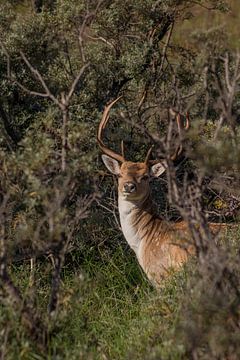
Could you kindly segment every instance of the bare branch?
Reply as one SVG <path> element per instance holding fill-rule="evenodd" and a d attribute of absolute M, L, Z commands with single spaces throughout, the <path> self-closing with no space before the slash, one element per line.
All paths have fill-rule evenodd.
<path fill-rule="evenodd" d="M 91 40 L 96 41 L 100 41 L 104 43 L 113 49 L 116 50 L 115 46 L 108 40 L 107 41 L 104 37 L 100 36 L 96 37 L 88 35 L 86 36 Z"/>
<path fill-rule="evenodd" d="M 224 122 L 224 118 L 223 115 L 220 115 L 220 118 L 219 118 L 217 127 L 214 134 L 214 140 L 215 140 L 217 139 L 219 134 Z"/>
<path fill-rule="evenodd" d="M 25 325 L 30 337 L 35 340 L 38 347 L 42 350 L 45 346 L 46 343 L 47 329 L 45 325 L 41 320 L 38 313 L 32 309 L 31 304 L 26 300 L 24 301 L 22 296 L 18 287 L 16 287 L 9 274 L 8 269 L 6 242 L 6 232 L 5 228 L 6 224 L 6 217 L 8 214 L 7 208 L 9 199 L 9 194 L 6 194 L 3 199 L 0 209 L 0 220 L 1 224 L 0 231 L 0 286 L 3 290 L 5 294 L 7 301 L 15 312 L 21 316 L 21 320 Z"/>
<path fill-rule="evenodd" d="M 12 76 L 9 80 L 11 80 L 11 82 L 15 84 L 21 89 L 28 94 L 33 96 L 37 96 L 45 98 L 49 98 L 49 95 L 46 93 L 42 93 L 34 91 L 29 89 L 25 86 L 22 84 Z"/>
<path fill-rule="evenodd" d="M 61 104 L 57 98 L 52 94 L 42 76 L 37 69 L 32 66 L 30 62 L 22 51 L 20 51 L 20 54 L 25 63 L 28 67 L 34 76 L 36 80 L 38 80 L 41 84 L 45 91 L 46 97 L 49 97 L 57 106 L 61 108 Z M 40 96 L 42 96 L 41 94 Z"/>
<path fill-rule="evenodd" d="M 238 81 L 240 77 L 240 56 L 239 51 L 235 56 L 235 58 L 230 61 L 228 52 L 224 57 L 218 58 L 223 61 L 224 69 L 224 76 L 221 76 L 218 69 L 217 70 L 216 64 L 218 59 L 214 61 L 209 71 L 213 76 L 215 80 L 215 84 L 219 95 L 219 100 L 217 104 L 221 112 L 219 126 L 225 121 L 229 124 L 232 134 L 233 141 L 237 141 L 235 136 L 236 132 L 236 124 L 237 126 L 236 117 L 234 114 L 234 101 L 236 97 L 237 93 Z M 219 127 L 217 132 L 219 132 Z"/>
<path fill-rule="evenodd" d="M 72 84 L 68 93 L 66 96 L 66 103 L 68 104 L 71 99 L 72 96 L 76 88 L 76 87 L 84 72 L 90 65 L 90 63 L 85 64 L 83 67 L 82 67 L 72 83 Z"/>
<path fill-rule="evenodd" d="M 229 93 L 231 93 L 233 89 L 231 85 L 230 84 L 229 66 L 229 55 L 227 52 L 224 59 L 225 74 L 225 78 L 227 87 Z"/>
<path fill-rule="evenodd" d="M 87 12 L 81 25 L 78 29 L 78 40 L 80 55 L 83 63 L 86 63 L 86 57 L 84 51 L 84 43 L 83 39 L 85 34 L 84 35 L 87 25 L 88 27 L 90 22 L 91 23 L 93 22 L 98 10 L 103 2 L 103 0 L 98 1 L 98 2 L 94 11 L 89 12 L 88 4 L 87 7 Z"/>
<path fill-rule="evenodd" d="M 161 73 L 164 63 L 164 62 L 166 58 L 166 53 L 169 45 L 173 30 L 174 26 L 174 22 L 172 22 L 169 29 L 165 45 L 164 46 L 162 55 L 161 59 L 160 70 L 159 70 Z"/>

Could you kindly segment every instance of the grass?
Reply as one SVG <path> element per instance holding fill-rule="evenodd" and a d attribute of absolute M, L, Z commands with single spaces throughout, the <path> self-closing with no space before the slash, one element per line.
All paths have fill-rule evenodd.
<path fill-rule="evenodd" d="M 160 290 L 156 291 L 146 280 L 132 253 L 126 245 L 120 242 L 113 248 L 106 247 L 100 251 L 98 247 L 92 247 L 87 251 L 81 252 L 74 252 L 67 260 L 62 275 L 62 288 L 59 314 L 54 325 L 55 332 L 49 343 L 49 352 L 47 356 L 40 355 L 31 343 L 15 316 L 5 308 L 0 308 L 0 319 L 2 326 L 9 329 L 6 344 L 6 359 L 31 360 L 29 359 L 70 360 L 116 360 L 126 359 L 139 360 L 172 360 L 189 359 L 191 348 L 195 342 L 203 354 L 199 359 L 215 359 L 208 355 L 208 347 L 228 349 L 229 343 L 236 347 L 238 337 L 237 332 L 232 332 L 231 327 L 224 331 L 224 324 L 229 317 L 229 311 L 233 297 L 228 295 L 221 304 L 211 288 L 197 273 L 194 262 L 189 264 L 179 272 L 171 275 L 163 284 Z M 38 264 L 37 274 L 38 292 L 38 301 L 42 309 L 46 308 L 49 285 L 49 266 L 46 260 Z M 22 289 L 26 291 L 29 275 L 29 265 L 24 264 L 13 269 L 15 280 Z M 235 230 L 229 230 L 228 235 L 230 246 L 233 252 L 229 259 L 234 259 L 239 248 L 239 232 Z M 210 346 L 207 339 L 211 341 Z"/>
<path fill-rule="evenodd" d="M 102 359 L 112 359 L 141 358 L 149 346 L 149 340 L 155 341 L 159 328 L 159 319 L 167 324 L 173 313 L 177 304 L 173 299 L 177 288 L 175 279 L 163 290 L 160 297 L 144 279 L 132 255 L 125 251 L 119 246 L 114 253 L 103 257 L 102 264 L 96 268 L 92 260 L 84 261 L 83 268 L 87 275 L 79 280 L 79 276 L 73 280 L 77 289 L 72 299 L 73 303 L 70 319 L 68 314 L 64 328 L 64 338 L 59 338 L 58 350 L 63 343 L 61 353 L 66 353 L 64 358 L 73 359 L 85 358 Z M 158 329 L 153 337 L 155 327 Z"/>
<path fill-rule="evenodd" d="M 91 251 L 83 257 L 75 254 L 73 262 L 68 260 L 63 272 L 63 287 L 61 296 L 60 313 L 56 325 L 57 332 L 50 342 L 48 359 L 124 359 L 128 358 L 135 359 L 148 358 L 148 354 L 163 354 L 167 360 L 170 343 L 167 339 L 176 321 L 180 302 L 186 281 L 186 271 L 179 273 L 170 279 L 158 294 L 145 279 L 138 265 L 129 249 L 120 245 L 112 253 L 104 252 L 101 256 L 101 260 L 96 261 L 96 251 Z M 33 348 L 23 331 L 19 331 L 19 325 L 12 314 L 8 314 L 6 309 L 2 308 L 0 312 L 1 316 L 11 329 L 11 334 L 8 338 L 7 345 L 7 359 L 44 359 Z M 25 266 L 19 266 L 15 271 L 15 277 L 22 288 L 26 287 L 29 271 Z M 39 295 L 42 305 L 46 305 L 47 281 L 41 281 L 39 289 Z M 39 267 L 39 276 L 42 276 L 41 266 L 45 267 L 47 265 L 42 263 Z"/>

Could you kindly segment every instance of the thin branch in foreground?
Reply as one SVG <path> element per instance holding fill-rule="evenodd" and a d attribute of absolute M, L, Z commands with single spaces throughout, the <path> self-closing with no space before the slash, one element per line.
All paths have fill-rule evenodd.
<path fill-rule="evenodd" d="M 5 300 L 11 307 L 20 318 L 22 323 L 25 327 L 31 339 L 35 341 L 40 350 L 42 350 L 45 348 L 47 337 L 47 327 L 42 321 L 37 311 L 33 309 L 30 302 L 26 298 L 24 301 L 19 289 L 15 285 L 12 280 L 9 274 L 7 269 L 8 265 L 7 261 L 6 242 L 6 232 L 5 228 L 6 224 L 6 217 L 8 213 L 7 206 L 8 208 L 9 194 L 6 194 L 3 199 L 0 209 L 0 225 L 1 223 L 0 232 L 0 288 L 2 288 L 5 296 Z"/>
<path fill-rule="evenodd" d="M 49 89 L 47 85 L 42 76 L 37 69 L 33 67 L 29 60 L 27 58 L 25 54 L 21 51 L 20 50 L 20 55 L 23 60 L 37 81 L 40 82 L 40 83 L 45 91 L 44 97 L 49 97 L 57 106 L 61 108 L 61 104 L 59 101 L 53 94 Z M 38 95 L 41 96 L 43 95 Z"/>
<path fill-rule="evenodd" d="M 77 86 L 85 71 L 90 65 L 89 63 L 83 65 L 80 70 L 76 76 L 73 80 L 67 92 L 62 92 L 59 97 L 58 97 L 53 94 L 43 78 L 42 74 L 33 66 L 23 51 L 19 52 L 22 59 L 32 75 L 33 75 L 35 79 L 42 87 L 45 92 L 41 92 L 29 89 L 29 88 L 17 80 L 16 76 L 12 75 L 10 64 L 10 55 L 2 42 L 0 42 L 3 51 L 7 58 L 7 76 L 10 81 L 18 86 L 22 90 L 26 93 L 32 96 L 38 96 L 44 98 L 49 98 L 60 110 L 62 114 L 62 133 L 61 166 L 61 170 L 65 172 L 67 164 L 68 136 L 68 125 L 70 118 L 69 111 L 69 107 L 71 99 L 75 91 Z"/>
<path fill-rule="evenodd" d="M 88 63 L 84 65 L 80 70 L 78 74 L 75 78 L 72 83 L 69 91 L 67 95 L 66 96 L 66 100 L 67 104 L 69 104 L 69 100 L 70 101 L 73 94 L 82 76 L 85 71 L 90 65 L 90 63 Z"/>

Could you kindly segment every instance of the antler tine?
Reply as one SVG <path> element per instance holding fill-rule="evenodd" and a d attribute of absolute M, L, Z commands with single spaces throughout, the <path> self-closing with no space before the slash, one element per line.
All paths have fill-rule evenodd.
<path fill-rule="evenodd" d="M 186 123 L 185 127 L 182 123 L 181 118 L 180 112 L 176 114 L 176 118 L 178 129 L 179 134 L 180 138 L 180 142 L 182 139 L 181 137 L 182 133 L 182 129 L 186 130 L 185 131 L 189 129 L 190 124 L 189 113 L 186 114 Z M 175 152 L 171 157 L 171 160 L 175 161 L 177 157 L 182 154 L 183 148 L 182 144 L 180 144 L 180 145 Z"/>
<path fill-rule="evenodd" d="M 180 133 L 182 129 L 186 131 L 187 130 L 189 129 L 190 123 L 189 114 L 187 111 L 186 116 L 186 124 L 184 125 L 182 120 L 181 122 L 181 118 L 182 118 L 184 117 L 179 114 L 181 113 L 177 113 L 176 118 L 177 123 L 179 132 Z"/>
<path fill-rule="evenodd" d="M 98 129 L 97 139 L 99 146 L 103 152 L 104 153 L 117 160 L 121 162 L 123 162 L 125 161 L 124 157 L 123 146 L 122 147 L 122 155 L 119 154 L 110 149 L 105 145 L 104 144 L 102 140 L 102 131 L 106 126 L 107 123 L 109 119 L 109 114 L 110 110 L 112 107 L 122 96 L 119 96 L 118 98 L 114 100 L 109 104 L 105 107 Z"/>
<path fill-rule="evenodd" d="M 153 146 L 153 144 L 149 149 L 148 151 L 145 159 L 144 162 L 146 164 L 150 163 L 150 160 L 149 159 L 152 152 Z"/>
<path fill-rule="evenodd" d="M 176 112 L 172 109 L 168 110 L 170 111 L 171 115 L 175 116 L 177 124 L 179 136 L 180 136 L 180 140 L 182 140 L 182 130 L 186 131 L 187 130 L 189 129 L 190 124 L 189 113 L 186 114 L 186 122 L 185 127 L 182 120 L 183 117 L 180 115 L 181 114 Z M 162 160 L 156 159 L 158 160 L 151 160 L 149 159 L 152 151 L 153 146 L 151 146 L 147 153 L 146 157 L 144 162 L 150 164 L 148 165 L 153 165 L 157 163 Z M 183 149 L 183 147 L 181 143 L 177 148 L 175 152 L 171 157 L 172 162 L 173 161 L 176 160 L 178 156 L 182 153 Z"/>
<path fill-rule="evenodd" d="M 186 124 L 184 128 L 186 130 L 188 130 L 190 126 L 190 121 L 189 114 L 187 111 L 186 116 Z"/>

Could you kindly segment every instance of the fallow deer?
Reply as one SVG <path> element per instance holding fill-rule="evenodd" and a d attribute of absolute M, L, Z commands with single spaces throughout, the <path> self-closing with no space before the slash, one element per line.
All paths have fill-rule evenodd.
<path fill-rule="evenodd" d="M 188 259 L 189 255 L 193 253 L 193 247 L 189 243 L 189 237 L 187 223 L 183 221 L 176 223 L 172 223 L 161 219 L 155 212 L 150 190 L 150 186 L 149 182 L 151 177 L 159 177 L 166 169 L 166 164 L 160 161 L 152 165 L 150 159 L 151 149 L 149 149 L 144 162 L 133 162 L 125 160 L 122 142 L 122 155 L 108 148 L 104 143 L 102 139 L 102 132 L 108 122 L 110 109 L 119 98 L 118 98 L 105 107 L 102 118 L 99 125 L 97 140 L 100 147 L 103 153 L 102 158 L 105 165 L 109 171 L 118 177 L 118 206 L 122 231 L 128 243 L 135 253 L 139 263 L 149 279 L 154 285 L 160 285 L 162 278 L 166 276 L 172 268 L 174 269 L 178 268 Z M 179 148 L 173 156 L 173 161 L 179 153 Z M 180 126 L 180 115 L 177 115 L 178 126 Z M 187 117 L 186 128 L 190 125 Z M 184 246 L 178 243 L 183 241 Z"/>

